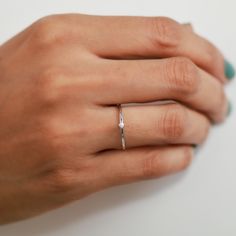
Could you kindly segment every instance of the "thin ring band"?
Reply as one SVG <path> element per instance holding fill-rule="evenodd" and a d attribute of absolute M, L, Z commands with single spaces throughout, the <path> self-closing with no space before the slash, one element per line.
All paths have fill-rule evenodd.
<path fill-rule="evenodd" d="M 121 141 L 123 151 L 124 150 L 126 149 L 126 144 L 124 130 L 124 126 L 125 126 L 124 122 L 124 118 L 122 110 L 122 108 L 121 104 L 116 105 L 118 106 L 119 114 L 119 125 L 118 125 L 120 129 Z"/>

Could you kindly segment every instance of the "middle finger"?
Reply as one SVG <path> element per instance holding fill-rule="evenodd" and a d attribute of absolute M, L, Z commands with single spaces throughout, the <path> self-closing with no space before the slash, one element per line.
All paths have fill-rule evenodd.
<path fill-rule="evenodd" d="M 97 82 L 97 93 L 94 98 L 96 103 L 102 105 L 106 105 L 128 103 L 135 103 L 150 102 L 160 100 L 175 100 L 193 109 L 201 112 L 210 118 L 214 122 L 222 122 L 226 116 L 228 108 L 228 102 L 222 84 L 209 74 L 199 68 L 192 62 L 188 58 L 174 58 L 154 60 L 119 60 L 121 61 L 104 60 L 103 64 L 100 68 L 101 77 Z"/>

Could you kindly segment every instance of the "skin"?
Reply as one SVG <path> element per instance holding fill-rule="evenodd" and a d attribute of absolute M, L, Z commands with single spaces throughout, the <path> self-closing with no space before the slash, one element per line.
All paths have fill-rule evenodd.
<path fill-rule="evenodd" d="M 75 14 L 49 16 L 41 19 L 0 47 L 0 73 L 1 77 L 0 96 L 0 186 L 0 223 L 5 224 L 38 215 L 84 197 L 90 194 L 112 186 L 159 177 L 181 171 L 190 164 L 193 154 L 193 144 L 200 144 L 206 139 L 211 123 L 222 122 L 226 116 L 228 105 L 224 90 L 225 77 L 223 56 L 215 46 L 195 33 L 190 25 L 182 25 L 168 18 L 160 17 L 106 17 Z M 159 105 L 151 103 L 141 106 L 127 106 L 123 108 L 127 149 L 122 152 L 118 121 L 118 112 L 116 104 L 157 102 L 162 100 L 172 100 L 176 102 Z"/>

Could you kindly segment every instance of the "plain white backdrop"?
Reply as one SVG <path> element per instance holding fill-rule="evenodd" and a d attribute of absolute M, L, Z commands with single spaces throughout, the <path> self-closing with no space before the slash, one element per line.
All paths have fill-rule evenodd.
<path fill-rule="evenodd" d="M 115 188 L 98 193 L 68 206 L 33 219 L 11 225 L 0 227 L 0 236 L 73 236 L 77 235 L 90 236 L 154 236 L 158 235 L 163 236 L 236 236 L 236 152 L 235 148 L 236 136 L 236 116 L 234 111 L 225 124 L 214 127 L 206 144 L 198 151 L 191 167 L 186 172 L 170 177 Z M 166 0 L 59 0 L 43 0 L 39 1 L 27 0 L 0 0 L 0 44 L 39 18 L 46 15 L 56 13 L 77 12 L 94 14 L 117 15 L 140 15 L 169 16 L 181 22 L 191 22 L 194 26 L 195 30 L 211 40 L 221 49 L 229 60 L 236 64 L 236 4 L 235 0 L 180 0 L 176 1 Z M 236 104 L 236 85 L 234 81 L 226 89 L 231 103 Z"/>

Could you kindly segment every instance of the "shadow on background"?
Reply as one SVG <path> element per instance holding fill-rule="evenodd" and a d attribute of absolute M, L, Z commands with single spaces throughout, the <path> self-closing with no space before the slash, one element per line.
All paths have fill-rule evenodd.
<path fill-rule="evenodd" d="M 159 192 L 171 187 L 180 181 L 187 172 L 183 172 L 176 175 L 165 177 L 157 180 L 143 181 L 143 182 L 116 187 L 94 194 L 86 198 L 59 209 L 55 210 L 43 215 L 32 219 L 0 227 L 0 235 L 5 236 L 33 236 L 46 235 L 52 233 L 66 227 L 70 227 L 71 224 L 76 224 L 77 226 L 89 217 L 99 214 L 103 212 L 111 210 L 120 206 L 123 206 L 132 202 L 136 202 L 152 196 L 155 194 L 157 198 Z"/>

